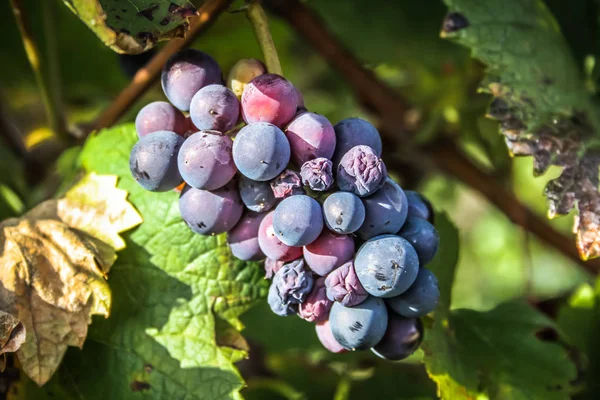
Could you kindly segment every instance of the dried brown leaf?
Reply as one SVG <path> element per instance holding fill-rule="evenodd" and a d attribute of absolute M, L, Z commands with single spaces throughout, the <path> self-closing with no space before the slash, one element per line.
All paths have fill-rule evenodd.
<path fill-rule="evenodd" d="M 26 333 L 24 325 L 12 315 L 0 310 L 0 372 L 3 372 L 5 368 L 5 353 L 14 352 L 18 350 L 25 341 Z"/>

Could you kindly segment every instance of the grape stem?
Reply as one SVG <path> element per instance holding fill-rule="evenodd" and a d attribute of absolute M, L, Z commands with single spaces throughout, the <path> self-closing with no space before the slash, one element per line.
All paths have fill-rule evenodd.
<path fill-rule="evenodd" d="M 25 18 L 22 5 L 21 0 L 11 0 L 11 5 L 21 36 L 26 54 L 33 71 L 38 88 L 43 102 L 48 123 L 50 128 L 57 137 L 66 142 L 71 141 L 72 137 L 68 133 L 63 115 L 62 108 L 57 95 L 53 96 L 50 89 L 58 83 L 54 85 L 46 79 L 43 69 L 41 56 L 37 45 Z M 56 51 L 54 46 L 50 45 L 52 39 L 48 39 L 48 51 Z M 57 70 L 55 66 L 48 68 L 51 70 L 49 75 L 55 75 Z M 50 7 L 44 7 L 44 14 L 49 13 Z M 47 20 L 44 26 L 47 30 L 51 26 Z M 55 32 L 45 32 L 46 36 L 53 36 Z M 48 54 L 50 60 L 58 54 Z"/>
<path fill-rule="evenodd" d="M 269 73 L 277 74 L 283 76 L 281 65 L 270 30 L 267 16 L 262 6 L 258 0 L 253 0 L 248 6 L 246 10 L 247 16 L 252 25 L 258 42 L 260 46 L 267 69 Z"/>

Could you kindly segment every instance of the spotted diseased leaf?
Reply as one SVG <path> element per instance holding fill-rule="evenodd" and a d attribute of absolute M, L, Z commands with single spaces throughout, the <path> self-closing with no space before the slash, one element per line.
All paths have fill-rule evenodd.
<path fill-rule="evenodd" d="M 443 23 L 441 35 L 471 48 L 473 56 L 487 65 L 487 75 L 480 89 L 494 96 L 487 116 L 499 120 L 510 154 L 516 156 L 534 156 L 534 175 L 543 174 L 552 164 L 563 168 L 561 176 L 549 182 L 545 190 L 549 205 L 549 217 L 566 214 L 576 205 L 579 211 L 576 221 L 577 247 L 582 259 L 600 257 L 600 195 L 598 191 L 598 177 L 600 158 L 596 141 L 600 137 L 598 111 L 585 87 L 580 71 L 554 18 L 541 0 L 511 0 L 503 2 L 482 2 L 474 0 L 445 0 L 450 9 Z"/>
<path fill-rule="evenodd" d="M 436 215 L 436 225 L 442 238 L 438 254 L 429 267 L 437 275 L 441 294 L 439 305 L 435 312 L 432 326 L 427 330 L 422 347 L 424 351 L 424 361 L 428 374 L 437 384 L 439 396 L 443 399 L 473 399 L 486 398 L 497 400 L 545 399 L 549 400 L 568 399 L 570 382 L 576 377 L 576 371 L 565 349 L 556 343 L 542 341 L 535 335 L 541 332 L 556 329 L 555 323 L 526 304 L 518 301 L 504 303 L 491 310 L 483 312 L 465 309 L 450 309 L 451 292 L 458 255 L 458 232 L 445 215 Z"/>
<path fill-rule="evenodd" d="M 158 1 L 154 0 L 63 0 L 68 7 L 109 47 L 120 53 L 137 54 L 145 51 L 154 46 L 157 41 L 179 37 L 183 37 L 188 28 L 188 18 L 196 15 L 196 8 L 187 0 Z"/>
<path fill-rule="evenodd" d="M 6 353 L 16 352 L 25 341 L 26 333 L 24 325 L 16 318 L 10 314 L 0 310 L 0 373 L 4 371 L 6 363 L 5 358 Z"/>

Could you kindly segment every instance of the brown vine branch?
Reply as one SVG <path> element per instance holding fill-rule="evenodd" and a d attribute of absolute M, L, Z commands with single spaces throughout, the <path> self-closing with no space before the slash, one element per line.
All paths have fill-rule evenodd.
<path fill-rule="evenodd" d="M 107 109 L 96 119 L 92 125 L 92 130 L 96 130 L 108 127 L 114 124 L 149 88 L 159 78 L 163 66 L 169 58 L 180 50 L 190 45 L 196 38 L 201 33 L 209 27 L 216 19 L 220 13 L 226 10 L 230 5 L 233 0 L 207 0 L 198 10 L 198 17 L 191 20 L 190 24 L 190 28 L 185 38 L 181 39 L 174 39 L 170 41 L 142 68 L 138 71 L 127 87 L 123 89 L 117 97 Z"/>
<path fill-rule="evenodd" d="M 408 103 L 365 68 L 361 64 L 328 29 L 320 17 L 311 9 L 297 0 L 265 0 L 265 5 L 289 23 L 308 42 L 346 79 L 366 107 L 380 118 L 384 139 L 398 148 L 404 134 L 404 115 L 408 107 Z M 595 274 L 600 270 L 600 260 L 583 262 L 578 256 L 572 239 L 556 231 L 543 219 L 533 213 L 512 194 L 502 187 L 495 179 L 480 170 L 461 154 L 453 143 L 445 142 L 433 148 L 426 154 L 440 169 L 479 191 L 515 223 L 532 232 L 541 240 L 558 250 L 566 256 L 577 262 L 586 270 Z"/>

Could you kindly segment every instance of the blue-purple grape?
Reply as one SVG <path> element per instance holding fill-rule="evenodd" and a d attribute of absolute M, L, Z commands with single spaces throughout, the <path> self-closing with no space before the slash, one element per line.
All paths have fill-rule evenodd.
<path fill-rule="evenodd" d="M 379 297 L 388 298 L 396 296 L 406 291 L 414 282 L 418 274 L 419 264 L 417 253 L 409 242 L 399 236 L 391 235 L 382 235 L 369 240 L 362 245 L 357 252 L 354 262 L 356 273 L 362 285 L 369 294 Z"/>
<path fill-rule="evenodd" d="M 302 248 L 289 246 L 283 243 L 277 238 L 273 225 L 273 218 L 274 212 L 270 212 L 265 217 L 261 223 L 259 229 L 259 234 L 258 238 L 260 247 L 263 253 L 269 258 L 276 261 L 291 261 L 302 257 Z"/>
<path fill-rule="evenodd" d="M 283 243 L 289 246 L 304 246 L 313 242 L 320 234 L 323 228 L 323 218 L 320 204 L 314 199 L 305 195 L 298 195 L 286 198 L 275 208 L 273 219 L 273 228 L 278 239 Z"/>
<path fill-rule="evenodd" d="M 154 132 L 161 131 L 172 131 L 182 136 L 187 130 L 187 124 L 186 117 L 177 109 L 167 102 L 159 101 L 155 101 L 144 106 L 137 115 L 135 121 L 136 132 L 140 138 Z"/>
<path fill-rule="evenodd" d="M 325 276 L 335 269 L 353 258 L 355 250 L 354 240 L 351 236 L 345 235 L 339 235 L 328 230 L 324 229 L 317 239 L 303 248 L 303 254 L 306 262 L 310 269 L 318 275 Z"/>
<path fill-rule="evenodd" d="M 313 276 L 310 270 L 305 267 L 304 260 L 299 259 L 283 265 L 281 269 L 274 276 L 273 281 L 277 286 L 279 292 L 285 301 L 292 303 L 300 304 L 304 302 L 312 291 L 314 280 Z"/>
<path fill-rule="evenodd" d="M 257 213 L 249 211 L 244 215 L 233 229 L 228 232 L 227 240 L 232 253 L 238 259 L 246 261 L 257 261 L 265 258 L 264 254 L 261 250 L 258 241 L 258 235 L 260 224 L 265 216 L 267 214 L 261 213 Z"/>
<path fill-rule="evenodd" d="M 144 189 L 159 192 L 171 190 L 180 185 L 183 181 L 177 167 L 177 158 L 179 150 L 183 143 L 183 138 L 171 131 L 157 131 L 142 137 L 134 146 L 130 155 L 130 170 L 134 178 Z"/>
<path fill-rule="evenodd" d="M 395 234 L 401 229 L 406 220 L 408 211 L 408 204 L 404 192 L 397 183 L 388 178 L 380 189 L 374 194 L 368 197 L 362 199 L 365 209 L 365 218 L 361 228 L 356 232 L 363 241 L 382 234 Z"/>
<path fill-rule="evenodd" d="M 329 159 L 321 157 L 306 162 L 302 165 L 300 174 L 303 184 L 308 186 L 315 191 L 325 191 L 329 189 L 333 183 L 333 178 L 332 163 Z"/>
<path fill-rule="evenodd" d="M 424 196 L 417 192 L 406 190 L 405 193 L 408 203 L 408 216 L 411 216 L 425 219 L 432 224 L 434 223 L 434 212 L 431 203 Z"/>
<path fill-rule="evenodd" d="M 440 297 L 440 293 L 437 280 L 434 274 L 428 269 L 421 267 L 415 281 L 407 291 L 393 298 L 386 299 L 386 303 L 397 313 L 405 317 L 418 317 L 423 316 L 433 311 L 437 306 Z"/>
<path fill-rule="evenodd" d="M 281 128 L 290 122 L 295 115 L 297 110 L 299 101 L 296 88 L 286 79 L 276 74 L 263 74 L 256 77 L 245 86 L 241 98 L 242 112 L 243 120 L 249 124 L 259 122 L 264 122 L 273 124 Z"/>
<path fill-rule="evenodd" d="M 331 272 L 327 277 L 325 281 L 326 291 L 327 295 L 330 300 L 339 302 L 345 306 L 352 306 L 357 305 L 366 300 L 369 295 L 360 282 L 356 273 L 354 266 L 353 261 L 349 261 Z"/>
<path fill-rule="evenodd" d="M 266 122 L 259 122 L 250 124 L 241 129 L 237 135 L 233 147 L 233 156 L 235 164 L 240 172 L 247 177 L 253 180 L 260 181 L 267 181 L 273 179 L 285 169 L 290 159 L 290 148 L 289 143 L 282 130 L 274 125 Z"/>
<path fill-rule="evenodd" d="M 277 200 L 274 195 L 269 182 L 254 181 L 242 175 L 239 178 L 239 190 L 242 201 L 249 210 L 256 212 L 265 212 L 271 210 L 277 204 Z"/>
<path fill-rule="evenodd" d="M 233 140 L 229 137 L 221 134 L 215 131 L 202 131 L 190 136 L 183 144 L 179 152 L 178 159 L 178 167 L 181 175 L 188 185 L 196 189 L 213 190 L 220 188 L 229 182 L 234 176 L 237 170 L 233 161 L 232 152 Z"/>
<path fill-rule="evenodd" d="M 382 299 L 370 296 L 363 302 L 355 306 L 349 307 L 344 306 L 336 301 L 333 305 L 330 313 L 329 320 L 332 332 L 335 339 L 341 346 L 348 350 L 364 350 L 374 346 L 384 337 L 388 323 L 388 313 L 385 305 Z"/>
<path fill-rule="evenodd" d="M 297 195 L 304 194 L 304 190 L 302 184 L 302 179 L 298 173 L 290 169 L 286 169 L 278 176 L 270 182 L 270 186 L 276 199 L 281 199 L 289 197 L 293 195 Z"/>
<path fill-rule="evenodd" d="M 348 234 L 356 232 L 362 226 L 365 219 L 365 208 L 360 198 L 354 194 L 349 192 L 336 192 L 327 197 L 323 205 L 323 213 L 325 222 L 328 228 L 333 231 L 340 234 Z"/>
<path fill-rule="evenodd" d="M 304 302 L 301 303 L 299 307 L 298 314 L 301 318 L 309 322 L 320 322 L 328 318 L 331 307 L 333 302 L 327 298 L 326 294 L 325 283 L 324 285 L 325 278 L 323 277 L 315 279 L 312 290 Z"/>
<path fill-rule="evenodd" d="M 206 86 L 201 89 L 193 96 L 190 106 L 190 117 L 194 125 L 200 130 L 215 130 L 221 132 L 226 132 L 233 128 L 237 123 L 239 116 L 240 108 L 240 104 L 238 99 L 232 91 L 221 85 L 214 84 Z"/>
<path fill-rule="evenodd" d="M 373 149 L 367 146 L 360 145 L 352 148 L 343 156 L 338 166 L 336 179 L 340 190 L 345 191 L 352 192 L 360 197 L 368 196 L 376 192 L 383 184 L 387 176 L 387 172 L 384 161 L 377 155 Z"/>
<path fill-rule="evenodd" d="M 394 361 L 398 361 L 406 358 L 414 353 L 420 345 L 423 338 L 423 328 L 420 320 L 413 318 L 405 318 L 390 312 L 386 331 L 382 339 L 371 349 L 374 354 L 383 359 Z"/>
<path fill-rule="evenodd" d="M 277 283 L 276 283 L 274 279 L 271 283 L 268 294 L 267 301 L 273 313 L 279 316 L 287 316 L 292 315 L 297 313 L 298 309 L 298 303 L 293 303 L 286 299 L 279 290 Z"/>
<path fill-rule="evenodd" d="M 243 211 L 243 207 L 235 186 L 232 182 L 223 187 L 213 191 L 201 190 L 186 186 L 180 195 L 179 204 L 180 213 L 183 219 L 193 232 L 203 235 L 211 235 L 223 233 L 233 229 L 240 219 Z"/>
<path fill-rule="evenodd" d="M 379 133 L 375 127 L 367 121 L 359 118 L 348 118 L 337 123 L 334 127 L 336 135 L 336 149 L 333 158 L 334 166 L 336 168 L 344 154 L 352 148 L 358 145 L 365 145 L 371 147 L 379 157 L 382 153 L 382 142 Z"/>
<path fill-rule="evenodd" d="M 439 241 L 439 235 L 435 227 L 426 220 L 418 217 L 408 217 L 398 234 L 410 242 L 416 251 L 418 256 L 420 265 L 422 266 L 430 262 L 434 257 L 438 249 Z"/>
<path fill-rule="evenodd" d="M 327 159 L 331 158 L 334 152 L 336 144 L 336 136 L 332 124 L 323 116 L 309 112 L 303 112 L 295 117 L 285 129 L 285 133 L 290 143 L 291 149 L 291 160 L 299 167 L 309 160 L 322 157 Z"/>
<path fill-rule="evenodd" d="M 193 97 L 199 90 L 206 86 L 213 84 L 222 84 L 222 76 L 221 71 L 216 61 L 207 54 L 197 50 L 191 49 L 187 49 L 179 52 L 172 56 L 167 62 L 163 68 L 161 75 L 161 83 L 164 93 L 172 104 L 179 109 L 183 111 L 188 111 Z"/>

